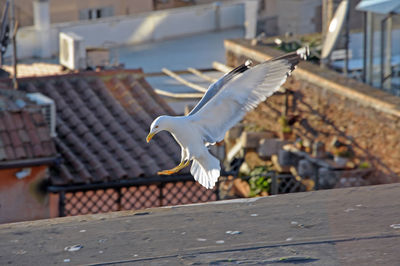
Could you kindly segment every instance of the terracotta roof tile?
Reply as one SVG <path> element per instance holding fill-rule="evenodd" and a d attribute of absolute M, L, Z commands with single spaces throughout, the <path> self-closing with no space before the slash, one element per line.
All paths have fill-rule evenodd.
<path fill-rule="evenodd" d="M 51 140 L 51 138 L 49 134 L 49 129 L 47 127 L 43 126 L 39 127 L 38 126 L 37 131 L 39 139 L 41 142 L 45 142 Z"/>
<path fill-rule="evenodd" d="M 155 175 L 157 171 L 174 167 L 179 163 L 180 152 L 178 146 L 169 134 L 157 135 L 158 141 L 147 145 L 145 140 L 150 124 L 155 117 L 162 114 L 174 114 L 163 100 L 155 94 L 144 79 L 136 79 L 134 73 L 140 75 L 141 71 L 120 71 L 107 77 L 107 73 L 86 73 L 71 75 L 63 75 L 32 79 L 20 79 L 19 83 L 21 88 L 25 90 L 41 92 L 56 101 L 57 119 L 57 136 L 55 140 L 57 148 L 64 160 L 60 168 L 56 169 L 56 176 L 52 180 L 53 184 L 62 185 L 73 183 L 104 182 L 111 180 L 115 180 Z M 43 153 L 47 151 L 47 142 L 42 142 L 41 149 Z M 37 139 L 42 140 L 39 132 Z M 28 122 L 25 126 L 31 126 Z M 28 136 L 36 140 L 34 136 Z"/>
<path fill-rule="evenodd" d="M 53 153 L 55 149 L 55 146 L 53 140 L 50 139 L 46 141 L 43 141 L 41 145 L 42 145 L 42 148 L 45 156 L 51 156 Z"/>
<path fill-rule="evenodd" d="M 25 150 L 23 146 L 17 146 L 19 147 L 14 147 L 15 157 L 18 159 L 22 159 L 27 157 L 26 154 Z"/>
<path fill-rule="evenodd" d="M 79 160 L 73 152 L 58 138 L 55 139 L 55 140 L 60 151 L 63 155 L 65 160 L 71 164 L 70 170 L 65 169 L 62 171 L 70 173 L 70 171 L 81 177 L 81 179 L 87 182 L 93 179 L 92 178 L 92 177 L 84 165 L 81 160 Z M 64 175 L 64 178 L 68 178 L 64 181 L 69 182 L 73 182 L 73 177 L 70 181 L 69 178 L 73 176 L 71 174 L 67 175 Z"/>
<path fill-rule="evenodd" d="M 42 141 L 40 141 L 37 130 L 34 128 L 32 129 L 27 129 L 27 133 L 29 137 L 32 144 L 33 145 L 41 144 L 39 143 Z"/>
<path fill-rule="evenodd" d="M 31 118 L 35 125 L 36 126 L 46 126 L 46 123 L 42 114 L 37 112 L 31 114 Z"/>
<path fill-rule="evenodd" d="M 83 135 L 89 132 L 89 129 L 83 124 L 81 123 L 77 125 L 75 129 L 74 129 L 77 134 L 82 136 Z"/>
<path fill-rule="evenodd" d="M 45 155 L 45 154 L 40 143 L 35 144 L 31 145 L 33 146 L 33 153 L 35 157 L 41 157 Z"/>
<path fill-rule="evenodd" d="M 4 148 L 5 147 L 0 147 L 0 161 L 2 161 L 6 159 L 7 157 L 6 152 Z"/>
<path fill-rule="evenodd" d="M 19 129 L 18 132 L 20 140 L 24 143 L 29 143 L 30 141 L 30 139 L 28 135 L 26 130 L 24 129 Z M 48 129 L 46 129 L 47 135 L 48 133 Z"/>
<path fill-rule="evenodd" d="M 4 129 L 5 131 L 7 127 L 6 126 L 3 119 L 4 115 L 4 113 L 2 112 L 0 112 L 0 132 L 4 131 Z"/>
<path fill-rule="evenodd" d="M 29 158 L 33 158 L 34 157 L 33 148 L 31 144 L 29 143 L 25 143 L 23 144 L 24 148 L 25 152 L 26 152 L 26 156 Z M 54 150 L 53 151 L 54 153 Z"/>
<path fill-rule="evenodd" d="M 10 112 L 4 112 L 4 116 L 1 118 L 3 118 L 3 122 L 6 129 L 6 130 L 10 131 L 8 130 L 13 130 L 17 129 L 12 118 L 12 114 L 11 116 Z"/>
<path fill-rule="evenodd" d="M 11 139 L 8 132 L 7 131 L 4 131 L 0 132 L 0 133 L 3 145 L 6 146 L 10 146 L 12 142 L 11 143 Z"/>
<path fill-rule="evenodd" d="M 12 113 L 11 118 L 12 116 L 13 123 L 15 127 L 15 129 L 22 129 L 24 126 L 24 124 L 21 118 L 21 114 L 19 113 Z M 35 113 L 37 114 L 41 117 L 43 117 L 43 115 L 37 112 Z M 43 118 L 42 119 L 43 121 Z"/>
<path fill-rule="evenodd" d="M 74 177 L 67 166 L 62 164 L 62 165 L 59 166 L 59 175 L 52 175 L 51 179 L 53 184 L 56 185 L 63 185 L 67 183 L 71 183 L 73 182 L 80 183 L 77 179 L 80 177 Z"/>
<path fill-rule="evenodd" d="M 31 115 L 27 112 L 23 112 L 22 115 L 23 120 L 24 124 L 24 126 L 26 129 L 30 129 L 35 130 L 36 128 L 36 127 L 32 119 Z M 11 129 L 10 127 L 9 129 Z"/>
<path fill-rule="evenodd" d="M 21 147 L 22 145 L 22 140 L 21 142 L 18 132 L 16 130 L 13 130 L 9 131 L 9 132 L 11 139 L 12 146 L 17 147 Z"/>
<path fill-rule="evenodd" d="M 15 160 L 16 158 L 15 152 L 13 147 L 11 146 L 5 146 L 6 156 L 7 154 L 7 160 Z"/>

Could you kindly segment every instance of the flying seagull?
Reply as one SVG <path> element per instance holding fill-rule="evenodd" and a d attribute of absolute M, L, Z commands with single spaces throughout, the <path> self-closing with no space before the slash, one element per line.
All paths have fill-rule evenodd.
<path fill-rule="evenodd" d="M 163 130 L 170 132 L 181 148 L 181 161 L 179 165 L 169 170 L 158 172 L 159 175 L 169 175 L 177 172 L 186 167 L 192 160 L 192 165 L 190 171 L 196 181 L 208 189 L 213 188 L 220 174 L 220 161 L 209 153 L 208 146 L 223 140 L 226 132 L 243 118 L 246 113 L 277 91 L 294 69 L 301 59 L 305 59 L 310 52 L 306 46 L 294 52 L 269 60 L 252 67 L 250 60 L 235 68 L 210 86 L 200 101 L 187 116 L 161 116 L 155 119 L 151 125 L 149 134 L 146 139 L 148 143 L 155 134 Z"/>

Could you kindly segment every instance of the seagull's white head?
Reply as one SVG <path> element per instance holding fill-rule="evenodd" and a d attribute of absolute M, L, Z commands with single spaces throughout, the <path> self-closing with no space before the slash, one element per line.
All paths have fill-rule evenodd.
<path fill-rule="evenodd" d="M 149 142 L 154 136 L 155 135 L 161 131 L 166 130 L 168 130 L 169 126 L 167 125 L 169 125 L 167 121 L 169 121 L 169 116 L 160 116 L 153 121 L 150 127 L 150 129 L 149 133 L 146 138 L 146 141 Z"/>

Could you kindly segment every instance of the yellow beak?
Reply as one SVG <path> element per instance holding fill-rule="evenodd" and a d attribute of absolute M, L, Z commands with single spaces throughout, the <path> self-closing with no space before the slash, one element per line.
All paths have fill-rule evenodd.
<path fill-rule="evenodd" d="M 153 133 L 149 133 L 147 137 L 146 138 L 147 143 L 149 143 L 151 139 L 152 139 L 155 134 Z"/>

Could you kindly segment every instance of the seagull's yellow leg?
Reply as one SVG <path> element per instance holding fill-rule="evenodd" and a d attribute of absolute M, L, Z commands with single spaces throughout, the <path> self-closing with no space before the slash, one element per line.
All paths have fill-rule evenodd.
<path fill-rule="evenodd" d="M 182 161 L 179 165 L 169 170 L 166 170 L 158 172 L 159 175 L 170 175 L 179 171 L 184 168 L 188 166 L 190 162 L 188 159 L 186 162 Z"/>

